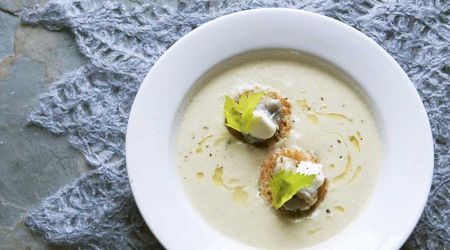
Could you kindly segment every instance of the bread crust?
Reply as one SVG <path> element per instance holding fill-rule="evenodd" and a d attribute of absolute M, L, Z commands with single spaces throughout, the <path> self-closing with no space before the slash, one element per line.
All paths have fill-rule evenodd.
<path fill-rule="evenodd" d="M 282 156 L 294 159 L 298 163 L 302 161 L 309 161 L 315 163 L 319 163 L 318 159 L 315 155 L 293 148 L 285 148 L 272 153 L 262 164 L 260 170 L 260 175 L 258 180 L 259 184 L 259 191 L 261 196 L 270 204 L 272 203 L 272 196 L 269 184 L 275 169 L 276 163 L 278 157 Z M 286 210 L 283 206 L 276 211 L 278 211 L 288 216 L 293 217 L 305 216 L 311 214 L 325 198 L 327 191 L 328 184 L 328 180 L 326 178 L 324 182 L 321 186 L 318 191 L 318 198 L 316 203 L 312 207 L 307 210 Z"/>

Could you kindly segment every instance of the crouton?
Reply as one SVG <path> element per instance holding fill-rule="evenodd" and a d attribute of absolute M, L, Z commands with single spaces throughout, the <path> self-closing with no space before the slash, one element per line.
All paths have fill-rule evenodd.
<path fill-rule="evenodd" d="M 259 191 L 261 196 L 270 204 L 272 203 L 272 197 L 270 188 L 269 184 L 275 169 L 276 165 L 277 158 L 281 156 L 287 157 L 293 159 L 298 163 L 302 161 L 309 161 L 315 163 L 320 163 L 316 156 L 310 153 L 304 152 L 298 149 L 292 148 L 285 148 L 287 149 L 282 149 L 271 154 L 268 159 L 264 161 L 260 168 L 259 185 Z M 316 203 L 307 210 L 288 210 L 283 207 L 285 206 L 280 207 L 278 211 L 288 216 L 295 217 L 304 216 L 308 215 L 313 212 L 318 205 L 323 201 L 327 192 L 327 188 L 328 182 L 326 177 L 324 183 L 320 187 L 318 191 Z"/>
<path fill-rule="evenodd" d="M 258 147 L 267 147 L 274 144 L 281 139 L 287 137 L 292 127 L 291 112 L 291 105 L 287 98 L 283 97 L 279 92 L 272 90 L 265 91 L 265 97 L 273 99 L 279 100 L 281 104 L 281 108 L 279 116 L 278 127 L 277 131 L 271 138 L 264 140 L 256 138 L 248 134 L 244 134 L 230 127 L 227 128 L 231 134 L 242 141 L 247 143 L 252 144 Z M 237 101 L 240 95 L 251 93 L 256 91 L 254 90 L 246 90 L 234 99 Z"/>

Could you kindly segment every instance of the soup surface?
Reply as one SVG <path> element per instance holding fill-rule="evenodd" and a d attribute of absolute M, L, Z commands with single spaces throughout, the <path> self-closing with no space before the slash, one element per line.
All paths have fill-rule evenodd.
<path fill-rule="evenodd" d="M 354 88 L 355 84 L 337 69 L 320 59 L 292 51 L 271 50 L 254 52 L 236 57 L 217 66 L 205 75 L 191 92 L 182 110 L 175 140 L 175 161 L 187 194 L 193 205 L 208 223 L 227 236 L 254 247 L 269 249 L 294 249 L 313 245 L 326 240 L 340 231 L 356 218 L 368 199 L 375 184 L 381 161 L 381 139 L 372 113 L 362 96 Z M 314 152 L 321 161 L 325 175 L 329 182 L 328 192 L 325 199 L 311 215 L 305 218 L 295 219 L 283 217 L 264 201 L 258 192 L 258 179 L 260 165 L 272 151 L 283 147 L 298 147 L 304 150 Z M 246 84 L 260 84 L 277 90 L 291 102 L 294 125 L 289 136 L 270 148 L 260 148 L 241 142 L 230 134 L 224 125 L 223 106 L 224 96 Z"/>

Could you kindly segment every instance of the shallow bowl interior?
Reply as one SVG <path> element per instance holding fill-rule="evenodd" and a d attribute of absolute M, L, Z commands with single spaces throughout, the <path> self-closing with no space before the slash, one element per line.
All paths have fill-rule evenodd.
<path fill-rule="evenodd" d="M 225 236 L 211 228 L 193 208 L 184 193 L 172 160 L 172 139 L 176 128 L 177 112 L 187 93 L 201 76 L 215 65 L 229 58 L 248 51 L 271 48 L 296 50 L 317 56 L 337 66 L 353 79 L 367 96 L 376 117 L 382 136 L 384 151 L 384 160 L 375 189 L 361 215 L 336 236 L 312 248 L 321 249 L 392 249 L 400 247 L 409 235 L 417 222 L 424 207 L 431 183 L 433 166 L 433 150 L 431 133 L 425 110 L 414 87 L 400 66 L 376 43 L 358 31 L 333 19 L 305 11 L 285 9 L 260 9 L 240 12 L 219 18 L 201 26 L 178 41 L 162 56 L 149 72 L 140 88 L 133 105 L 128 126 L 126 142 L 127 167 L 133 193 L 138 206 L 145 220 L 159 240 L 169 249 L 243 249 L 251 248 Z"/>

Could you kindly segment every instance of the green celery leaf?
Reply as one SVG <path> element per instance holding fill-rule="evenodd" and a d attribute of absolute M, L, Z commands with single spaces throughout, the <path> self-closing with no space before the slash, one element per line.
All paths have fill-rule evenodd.
<path fill-rule="evenodd" d="M 239 102 L 239 105 L 242 111 L 242 132 L 244 133 L 248 133 L 250 132 L 252 128 L 251 128 L 253 117 L 253 112 L 256 108 L 264 94 L 262 93 L 252 93 L 248 95 L 241 95 Z"/>
<path fill-rule="evenodd" d="M 299 190 L 309 187 L 313 182 L 315 175 L 307 175 L 291 172 L 293 171 L 280 170 L 273 175 L 271 181 L 270 179 L 269 185 L 272 195 L 272 206 L 278 209 L 286 202 L 292 198 Z"/>
<path fill-rule="evenodd" d="M 224 114 L 226 119 L 225 120 L 225 125 L 239 131 L 241 130 L 241 115 L 239 111 L 239 107 L 237 103 L 230 97 L 225 95 Z"/>
<path fill-rule="evenodd" d="M 224 113 L 226 121 L 225 125 L 243 133 L 249 133 L 251 130 L 251 124 L 253 116 L 253 112 L 259 103 L 264 94 L 265 93 L 250 93 L 241 95 L 238 102 L 235 102 L 230 96 L 225 96 Z"/>

